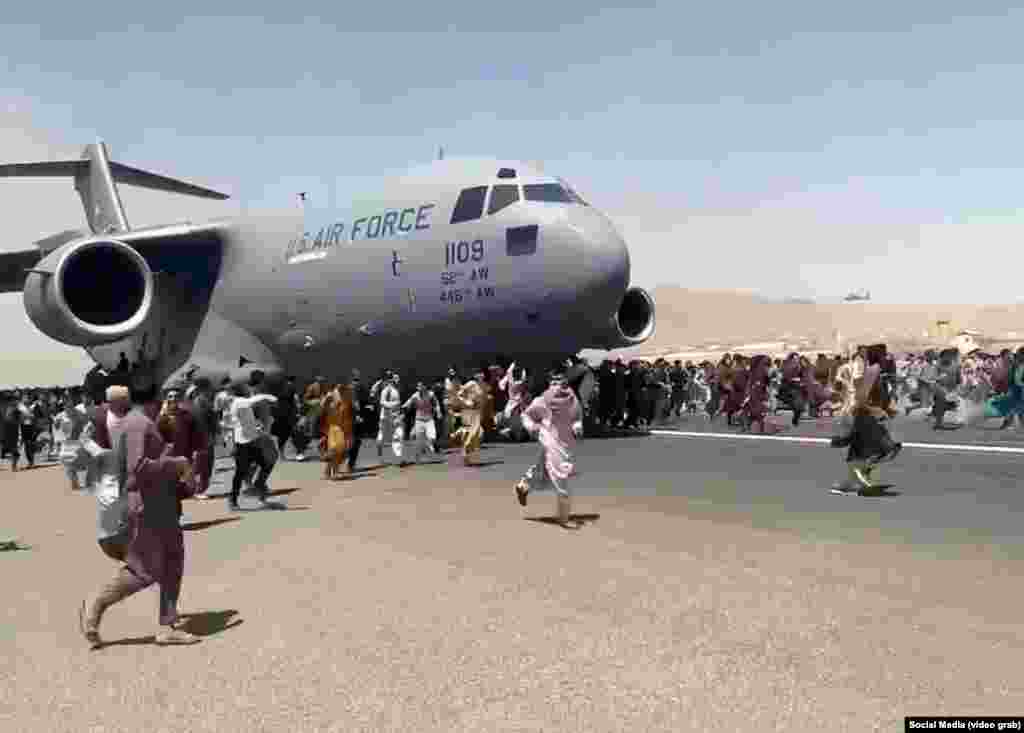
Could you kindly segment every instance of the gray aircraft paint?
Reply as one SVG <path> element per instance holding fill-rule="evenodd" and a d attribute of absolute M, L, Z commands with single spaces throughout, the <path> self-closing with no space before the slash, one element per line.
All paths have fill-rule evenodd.
<path fill-rule="evenodd" d="M 170 256 L 179 272 L 156 276 L 152 314 L 139 329 L 117 342 L 89 347 L 90 355 L 110 369 L 123 351 L 133 358 L 142 346 L 158 358 L 158 379 L 173 381 L 186 374 L 238 378 L 255 368 L 276 374 L 347 376 L 354 367 L 371 379 L 384 366 L 427 378 L 442 374 L 449 364 L 476 365 L 500 353 L 535 364 L 584 349 L 640 344 L 653 333 L 653 306 L 633 338 L 622 337 L 615 319 L 629 285 L 629 257 L 625 243 L 605 215 L 585 204 L 522 201 L 522 184 L 558 183 L 534 164 L 490 159 L 450 159 L 433 162 L 385 182 L 379 191 L 342 210 L 326 210 L 310 204 L 294 217 L 255 216 L 196 225 L 160 227 L 90 237 L 124 242 L 152 263 Z M 490 186 L 482 218 L 449 224 L 459 192 L 473 186 Z M 505 241 L 509 228 L 538 226 L 535 254 L 510 256 Z M 490 216 L 486 213 L 494 185 L 519 185 L 520 200 Z M 111 163 L 134 174 L 130 183 L 173 190 L 168 182 L 196 191 L 207 191 L 168 179 Z M 191 263 L 207 265 L 221 258 L 206 292 L 201 277 L 190 277 Z M 497 178 L 501 168 L 516 170 L 517 178 Z M 99 215 L 89 219 L 102 222 L 114 217 Z"/>

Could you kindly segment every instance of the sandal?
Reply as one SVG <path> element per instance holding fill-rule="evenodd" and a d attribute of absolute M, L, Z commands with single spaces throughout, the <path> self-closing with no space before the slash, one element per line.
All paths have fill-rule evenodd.
<path fill-rule="evenodd" d="M 80 630 L 83 635 L 90 644 L 92 649 L 97 649 L 102 645 L 102 641 L 99 635 L 98 631 L 89 631 L 86 627 L 87 601 L 83 600 L 80 605 L 78 614 Z"/>
<path fill-rule="evenodd" d="M 520 480 L 515 486 L 516 493 L 519 504 L 524 507 L 527 505 L 528 489 L 524 481 Z"/>

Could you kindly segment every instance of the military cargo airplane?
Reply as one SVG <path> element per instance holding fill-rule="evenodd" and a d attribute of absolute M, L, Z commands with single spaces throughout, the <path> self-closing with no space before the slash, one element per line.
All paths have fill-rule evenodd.
<path fill-rule="evenodd" d="M 500 353 L 513 355 L 519 363 L 540 365 L 586 348 L 610 349 L 641 344 L 654 333 L 655 305 L 646 291 L 630 286 L 630 260 L 626 244 L 607 217 L 587 203 L 565 182 L 545 174 L 537 164 L 487 159 L 440 159 L 385 182 L 378 193 L 340 211 L 311 207 L 293 219 L 257 216 L 131 229 L 117 187 L 118 183 L 207 198 L 226 199 L 224 194 L 109 160 L 104 142 L 87 145 L 80 160 L 0 165 L 0 177 L 71 177 L 81 198 L 90 231 L 66 231 L 37 242 L 35 249 L 0 254 L 0 292 L 22 290 L 27 314 L 41 331 L 57 341 L 84 348 L 108 372 L 127 357 L 146 365 L 160 384 L 198 376 L 239 379 L 260 368 L 272 382 L 282 376 L 344 378 L 355 368 L 372 378 L 385 366 L 410 376 L 431 377 L 443 374 L 449 365 L 476 366 Z"/>

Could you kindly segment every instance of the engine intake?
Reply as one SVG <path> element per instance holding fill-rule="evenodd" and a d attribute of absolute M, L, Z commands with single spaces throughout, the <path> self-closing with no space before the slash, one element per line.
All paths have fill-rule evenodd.
<path fill-rule="evenodd" d="M 640 288 L 633 287 L 626 290 L 618 309 L 608 320 L 607 324 L 596 337 L 595 347 L 606 349 L 613 349 L 639 345 L 647 340 L 653 335 L 655 328 L 655 306 L 652 298 L 646 291 Z"/>
<path fill-rule="evenodd" d="M 640 344 L 652 336 L 655 328 L 655 306 L 653 300 L 645 290 L 638 288 L 630 288 L 626 292 L 615 317 L 617 328 L 622 339 L 630 345 Z"/>
<path fill-rule="evenodd" d="M 117 341 L 129 335 L 143 324 L 149 316 L 154 297 L 154 276 L 144 258 L 132 248 L 115 240 L 86 239 L 66 244 L 42 260 L 27 277 L 24 292 L 25 308 L 31 320 L 44 333 L 54 339 L 73 346 L 90 347 Z"/>

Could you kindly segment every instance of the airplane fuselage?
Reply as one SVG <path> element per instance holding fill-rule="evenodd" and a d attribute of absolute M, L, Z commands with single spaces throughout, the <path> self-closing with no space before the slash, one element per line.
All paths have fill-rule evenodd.
<path fill-rule="evenodd" d="M 370 377 L 387 367 L 421 379 L 441 376 L 449 366 L 478 367 L 500 355 L 537 368 L 586 348 L 611 348 L 641 344 L 654 330 L 654 304 L 643 290 L 629 287 L 630 263 L 625 242 L 608 219 L 561 181 L 526 162 L 483 159 L 437 161 L 386 181 L 379 192 L 340 209 L 311 205 L 292 216 L 247 216 L 236 220 L 130 229 L 115 181 L 210 198 L 225 198 L 224 194 L 110 161 L 104 144 L 88 145 L 81 160 L 0 166 L 0 176 L 73 175 L 93 234 L 65 232 L 40 241 L 40 251 L 4 254 L 3 289 L 23 288 L 26 311 L 40 329 L 58 341 L 83 347 L 108 370 L 126 358 L 143 362 L 160 382 L 202 375 L 215 380 L 260 368 L 273 380 L 279 376 L 347 378 L 355 368 Z"/>
<path fill-rule="evenodd" d="M 321 372 L 340 378 L 353 369 L 374 373 L 388 366 L 422 376 L 440 376 L 450 364 L 475 366 L 500 354 L 535 362 L 572 353 L 588 345 L 619 306 L 629 282 L 629 259 L 624 243 L 604 216 L 583 202 L 525 200 L 522 185 L 557 185 L 551 178 L 528 174 L 521 163 L 505 165 L 517 173 L 516 179 L 492 178 L 501 165 L 492 167 L 492 176 L 478 181 L 489 190 L 466 220 L 452 223 L 454 209 L 468 187 L 464 173 L 456 184 L 398 182 L 384 195 L 344 210 L 309 209 L 294 221 L 257 219 L 235 222 L 227 239 L 220 280 L 210 305 L 213 313 L 253 334 L 273 355 L 284 371 L 305 378 Z M 495 186 L 515 186 L 518 200 L 489 214 Z M 266 355 L 242 354 L 247 362 L 264 363 Z"/>

